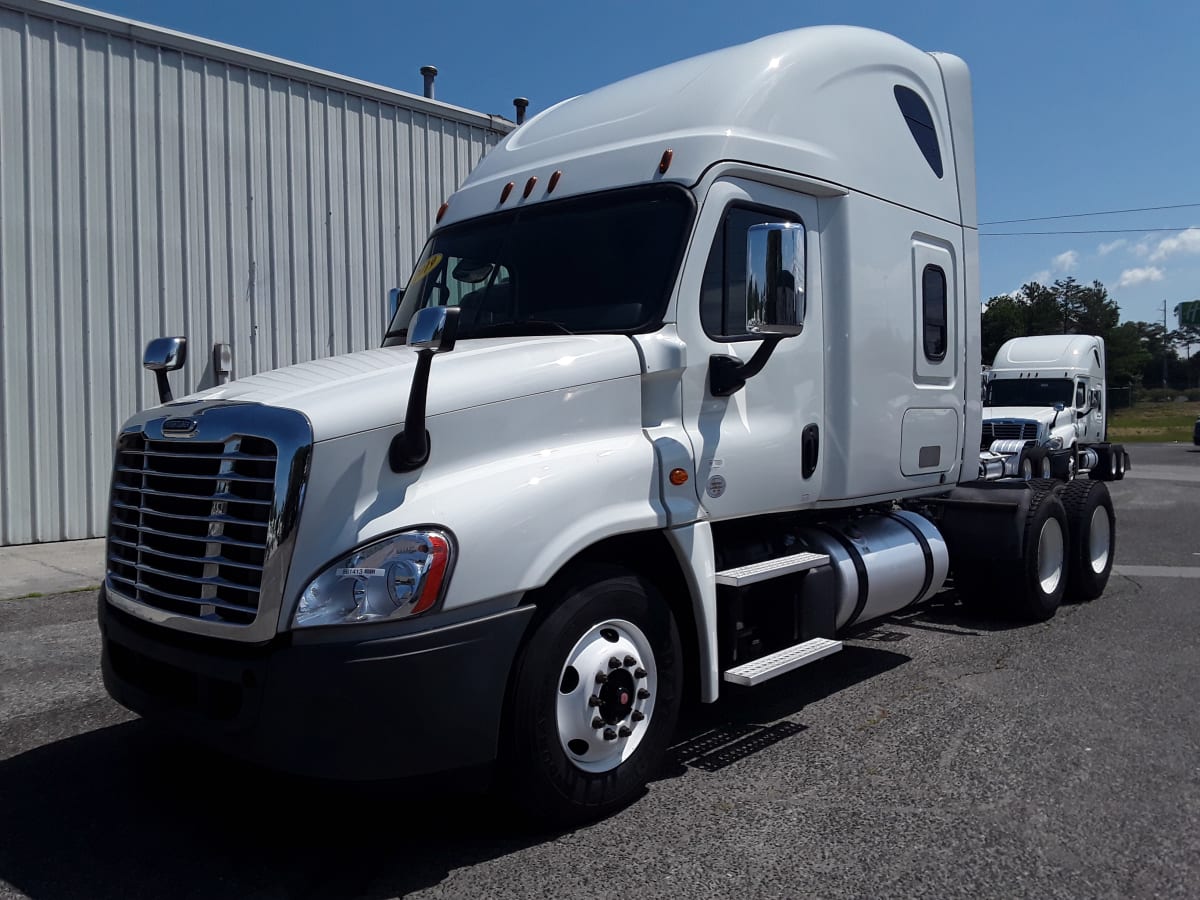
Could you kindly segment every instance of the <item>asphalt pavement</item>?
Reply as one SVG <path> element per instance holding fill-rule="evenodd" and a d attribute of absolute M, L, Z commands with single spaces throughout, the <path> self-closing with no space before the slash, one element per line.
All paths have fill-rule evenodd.
<path fill-rule="evenodd" d="M 833 657 L 753 689 L 728 690 L 720 703 L 688 714 L 666 771 L 634 806 L 602 822 L 567 833 L 536 834 L 520 828 L 503 805 L 445 782 L 399 787 L 337 788 L 281 777 L 218 757 L 157 733 L 107 699 L 99 680 L 94 591 L 0 602 L 0 896 L 40 898 L 543 897 L 1112 897 L 1196 897 L 1200 892 L 1200 527 L 1200 452 L 1184 444 L 1133 447 L 1134 470 L 1112 489 L 1117 509 L 1117 571 L 1100 600 L 1064 608 L 1048 623 L 1028 627 L 966 617 L 949 591 L 916 613 L 874 624 Z"/>

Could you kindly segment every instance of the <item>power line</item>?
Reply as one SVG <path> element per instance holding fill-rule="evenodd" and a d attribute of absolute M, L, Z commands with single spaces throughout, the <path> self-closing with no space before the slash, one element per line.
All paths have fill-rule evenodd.
<path fill-rule="evenodd" d="M 1081 230 L 1020 231 L 998 232 L 980 232 L 980 236 L 1015 236 L 1105 234 L 1150 233 L 1163 232 L 1186 231 L 1197 227 L 1195 226 L 1180 226 L 1178 227 L 1156 228 L 1097 229 Z"/>
<path fill-rule="evenodd" d="M 1200 207 L 1200 203 L 1184 203 L 1171 205 L 1142 207 L 1091 212 L 1066 214 L 1060 215 L 981 222 L 980 225 L 988 225 L 1011 224 L 1065 219 L 1118 214 Z"/>

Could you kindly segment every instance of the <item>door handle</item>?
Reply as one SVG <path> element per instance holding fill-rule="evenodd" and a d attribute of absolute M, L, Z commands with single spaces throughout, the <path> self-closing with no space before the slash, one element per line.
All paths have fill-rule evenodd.
<path fill-rule="evenodd" d="M 817 424 L 811 422 L 803 429 L 801 441 L 802 459 L 802 478 L 807 479 L 813 475 L 817 467 L 819 454 L 819 428 Z"/>

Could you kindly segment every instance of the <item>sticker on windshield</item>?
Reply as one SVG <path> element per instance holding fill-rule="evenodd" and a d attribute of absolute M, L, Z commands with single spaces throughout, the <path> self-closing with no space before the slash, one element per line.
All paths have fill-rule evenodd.
<path fill-rule="evenodd" d="M 414 273 L 410 281 L 410 287 L 414 285 L 427 276 L 438 267 L 445 257 L 440 253 L 435 253 L 418 268 Z"/>

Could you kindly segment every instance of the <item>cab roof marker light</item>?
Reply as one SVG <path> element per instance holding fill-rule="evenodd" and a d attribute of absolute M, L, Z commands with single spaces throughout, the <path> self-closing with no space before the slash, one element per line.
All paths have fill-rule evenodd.
<path fill-rule="evenodd" d="M 505 203 L 515 186 L 515 182 L 509 181 L 503 188 L 500 195 L 500 204 Z"/>
<path fill-rule="evenodd" d="M 531 195 L 538 180 L 537 176 L 531 176 L 526 183 L 523 193 L 523 198 L 527 198 Z"/>
<path fill-rule="evenodd" d="M 546 193 L 549 194 L 553 192 L 557 186 L 562 174 L 562 170 L 556 170 L 551 174 L 548 184 Z"/>
<path fill-rule="evenodd" d="M 673 160 L 673 149 L 667 148 L 664 152 L 659 162 L 658 171 L 661 174 L 666 174 Z"/>
<path fill-rule="evenodd" d="M 449 206 L 448 201 L 445 201 L 438 209 L 435 220 L 435 224 L 440 223 L 447 211 Z"/>

